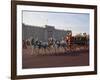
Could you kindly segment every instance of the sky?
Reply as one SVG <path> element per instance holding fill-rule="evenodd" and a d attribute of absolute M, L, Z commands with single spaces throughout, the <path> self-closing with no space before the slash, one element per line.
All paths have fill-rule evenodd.
<path fill-rule="evenodd" d="M 37 26 L 44 27 L 46 26 L 44 25 L 48 25 L 55 26 L 56 29 L 67 30 L 72 30 L 72 34 L 75 35 L 77 34 L 87 32 L 85 33 L 89 34 L 89 29 L 90 19 L 89 21 L 90 17 L 89 19 L 90 15 L 87 13 L 75 13 L 61 12 L 46 12 L 40 11 L 42 12 L 38 11 L 24 11 L 22 13 L 23 19 L 22 23 L 23 21 L 24 24 Z"/>

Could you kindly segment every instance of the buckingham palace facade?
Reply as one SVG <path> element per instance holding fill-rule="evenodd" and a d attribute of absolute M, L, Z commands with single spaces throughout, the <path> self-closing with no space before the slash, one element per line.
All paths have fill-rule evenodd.
<path fill-rule="evenodd" d="M 38 38 L 38 40 L 46 42 L 48 41 L 48 38 L 52 38 L 51 37 L 57 40 L 60 40 L 70 33 L 72 33 L 72 31 L 70 30 L 65 30 L 55 29 L 55 26 L 45 25 L 44 29 L 43 27 L 28 25 L 22 24 L 22 40 L 25 40 L 31 37 L 35 39 Z"/>

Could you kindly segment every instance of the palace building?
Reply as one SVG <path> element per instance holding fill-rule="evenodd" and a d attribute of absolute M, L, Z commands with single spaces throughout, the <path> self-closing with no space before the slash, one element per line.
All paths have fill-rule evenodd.
<path fill-rule="evenodd" d="M 62 40 L 62 38 L 63 38 L 67 35 L 71 33 L 72 35 L 72 31 L 70 30 L 65 30 L 55 29 L 55 26 L 45 25 L 45 28 L 37 26 L 34 26 L 22 24 L 22 39 L 25 40 L 31 37 L 35 39 L 37 39 L 41 41 L 47 42 L 49 37 L 50 39 L 52 37 L 54 39 L 58 40 Z"/>

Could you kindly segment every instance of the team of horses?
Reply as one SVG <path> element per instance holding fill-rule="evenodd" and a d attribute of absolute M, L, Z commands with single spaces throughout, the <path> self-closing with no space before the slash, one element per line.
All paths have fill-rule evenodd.
<path fill-rule="evenodd" d="M 53 54 L 57 55 L 68 52 L 69 51 L 76 51 L 81 50 L 86 48 L 82 46 L 81 47 L 78 40 L 75 45 L 75 41 L 77 40 L 74 40 L 76 39 L 70 36 L 68 36 L 64 37 L 61 41 L 57 40 L 52 39 L 54 38 L 49 38 L 47 42 L 43 42 L 38 40 L 35 40 L 34 38 L 21 41 L 24 43 L 22 44 L 23 46 L 24 53 L 25 51 L 29 54 L 30 53 L 32 55 L 36 55 L 34 56 L 41 55 L 55 55 Z M 82 41 L 81 39 L 81 43 L 82 45 L 86 45 L 86 43 L 85 38 L 83 39 L 84 43 Z"/>

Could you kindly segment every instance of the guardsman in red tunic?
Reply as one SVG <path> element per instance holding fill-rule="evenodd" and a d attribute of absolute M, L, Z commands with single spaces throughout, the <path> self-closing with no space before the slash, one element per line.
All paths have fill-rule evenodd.
<path fill-rule="evenodd" d="M 65 39 L 65 40 L 67 44 L 69 49 L 71 49 L 72 35 L 70 34 L 66 36 Z"/>

